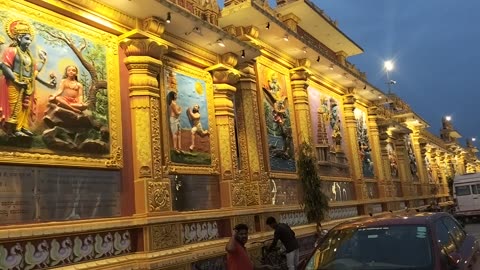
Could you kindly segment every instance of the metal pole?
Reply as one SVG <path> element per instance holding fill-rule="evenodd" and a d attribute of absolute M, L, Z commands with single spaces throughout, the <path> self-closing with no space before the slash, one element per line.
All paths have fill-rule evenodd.
<path fill-rule="evenodd" d="M 390 81 L 388 68 L 386 68 L 387 81 L 388 89 L 388 94 L 391 94 L 391 81 Z"/>

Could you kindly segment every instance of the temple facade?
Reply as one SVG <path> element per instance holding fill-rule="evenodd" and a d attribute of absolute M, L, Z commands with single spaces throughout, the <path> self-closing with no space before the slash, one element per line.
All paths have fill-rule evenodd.
<path fill-rule="evenodd" d="M 480 165 L 472 139 L 463 146 L 450 118 L 444 116 L 439 134 L 430 133 L 428 123 L 395 94 L 385 93 L 368 82 L 367 75 L 349 62 L 348 58 L 362 53 L 363 49 L 342 32 L 330 17 L 308 0 L 278 0 L 274 7 L 262 0 L 226 0 L 222 7 L 214 0 L 11 0 L 0 2 L 0 126 L 0 269 L 157 269 L 174 270 L 225 269 L 225 246 L 235 224 L 244 223 L 250 227 L 250 242 L 261 242 L 273 236 L 265 224 L 266 217 L 273 216 L 295 229 L 303 254 L 313 247 L 315 224 L 308 221 L 301 207 L 302 193 L 297 164 L 301 144 L 306 143 L 314 148 L 324 193 L 329 197 L 326 225 L 358 216 L 425 206 L 432 202 L 445 203 L 451 200 L 449 183 L 455 175 L 480 171 Z M 260 257 L 260 243 L 246 245 L 253 259 Z"/>

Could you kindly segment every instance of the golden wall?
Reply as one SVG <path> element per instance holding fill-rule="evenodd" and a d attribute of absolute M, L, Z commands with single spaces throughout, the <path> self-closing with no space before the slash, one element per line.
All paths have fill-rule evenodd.
<path fill-rule="evenodd" d="M 180 33 L 169 32 L 166 19 L 158 16 L 136 17 L 128 14 L 146 12 L 137 6 L 129 13 L 98 1 L 13 1 L 0 3 L 2 67 L 16 69 L 5 57 L 10 54 L 20 63 L 30 63 L 37 72 L 31 77 L 32 93 L 20 92 L 28 102 L 22 105 L 35 115 L 30 121 L 31 136 L 22 129 L 16 116 L 5 109 L 0 136 L 0 215 L 0 269 L 45 269 L 59 267 L 85 269 L 190 269 L 224 269 L 224 247 L 236 223 L 249 225 L 251 242 L 259 242 L 272 237 L 264 222 L 271 215 L 295 228 L 304 254 L 313 246 L 315 228 L 307 219 L 301 208 L 302 193 L 296 163 L 300 143 L 307 142 L 315 148 L 324 192 L 329 196 L 328 225 L 350 217 L 425 205 L 434 200 L 449 201 L 448 179 L 455 175 L 479 170 L 474 147 L 462 149 L 454 138 L 441 139 L 426 131 L 427 124 L 395 95 L 388 95 L 386 102 L 375 101 L 359 88 L 349 86 L 321 71 L 308 58 L 296 58 L 278 51 L 259 35 L 259 27 L 238 25 L 218 28 L 218 6 L 193 2 L 178 3 L 169 1 L 155 4 L 178 21 L 202 25 L 203 36 L 215 40 L 222 38 L 231 48 L 220 48 L 215 44 L 190 40 L 190 35 L 200 35 L 199 29 Z M 335 65 L 362 80 L 359 72 L 338 53 Z M 9 95 L 15 88 L 0 88 L 5 108 L 17 110 Z M 33 38 L 27 52 L 19 46 L 25 34 Z M 253 258 L 258 258 L 260 244 L 251 243 L 248 248 Z M 288 17 L 284 24 L 296 31 L 295 21 Z M 76 66 L 76 78 L 68 75 L 67 68 Z M 11 132 L 12 123 L 20 133 Z M 274 11 L 264 6 L 267 15 Z M 4 69 L 2 79 L 9 79 Z M 443 129 L 453 130 L 450 124 Z"/>

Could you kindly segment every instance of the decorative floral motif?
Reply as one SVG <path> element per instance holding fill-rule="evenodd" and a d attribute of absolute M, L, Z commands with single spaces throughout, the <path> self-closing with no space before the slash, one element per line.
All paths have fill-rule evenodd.
<path fill-rule="evenodd" d="M 165 225 L 156 225 L 150 227 L 151 235 L 152 246 L 153 250 L 157 250 L 179 246 L 181 244 L 180 239 L 180 233 L 178 228 L 176 224 L 167 224 Z"/>
<path fill-rule="evenodd" d="M 148 198 L 149 208 L 150 212 L 154 212 L 168 210 L 170 209 L 170 198 L 169 183 L 165 182 L 148 182 Z"/>

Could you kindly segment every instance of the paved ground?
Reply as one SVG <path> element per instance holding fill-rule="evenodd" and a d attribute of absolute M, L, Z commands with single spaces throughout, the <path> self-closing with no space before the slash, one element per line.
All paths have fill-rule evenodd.
<path fill-rule="evenodd" d="M 476 219 L 475 223 L 471 223 L 466 225 L 465 228 L 468 233 L 474 236 L 478 239 L 480 240 L 480 221 Z M 480 259 L 475 266 L 474 265 L 473 269 L 476 270 L 480 269 Z"/>

